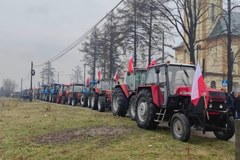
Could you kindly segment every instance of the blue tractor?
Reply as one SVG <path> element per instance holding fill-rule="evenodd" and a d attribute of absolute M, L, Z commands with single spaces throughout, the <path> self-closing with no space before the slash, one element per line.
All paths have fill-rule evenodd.
<path fill-rule="evenodd" d="M 60 89 L 61 85 L 62 84 L 57 83 L 53 83 L 50 85 L 49 96 L 49 101 L 55 103 L 57 102 L 57 95 Z"/>
<path fill-rule="evenodd" d="M 98 81 L 90 81 L 89 84 L 86 85 L 84 89 L 83 87 L 82 93 L 81 100 L 80 98 L 80 103 L 82 107 L 87 107 L 91 108 L 91 98 L 94 94 L 95 93 L 95 89 L 98 83 Z"/>

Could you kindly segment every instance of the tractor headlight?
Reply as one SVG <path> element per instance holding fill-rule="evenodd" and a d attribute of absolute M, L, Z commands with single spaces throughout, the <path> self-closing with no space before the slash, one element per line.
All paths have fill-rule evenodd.
<path fill-rule="evenodd" d="M 209 106 L 209 108 L 212 108 L 212 103 L 210 103 Z"/>
<path fill-rule="evenodd" d="M 223 109 L 223 105 L 221 103 L 219 107 L 221 109 Z"/>

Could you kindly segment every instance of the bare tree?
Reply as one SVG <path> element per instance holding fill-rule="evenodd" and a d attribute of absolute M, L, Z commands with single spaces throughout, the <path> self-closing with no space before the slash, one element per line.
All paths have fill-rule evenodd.
<path fill-rule="evenodd" d="M 7 78 L 8 79 L 4 79 L 3 82 L 3 86 L 2 87 L 3 91 L 3 95 L 7 97 L 9 97 L 11 94 L 12 93 L 14 92 L 17 86 L 16 82 L 12 80 Z"/>
<path fill-rule="evenodd" d="M 81 67 L 78 65 L 73 69 L 72 68 L 73 73 L 71 77 L 71 80 L 75 83 L 83 83 L 83 81 L 82 72 L 83 72 Z"/>
<path fill-rule="evenodd" d="M 203 0 L 171 0 L 167 2 L 163 2 L 162 0 L 156 0 L 158 1 L 154 4 L 159 10 L 168 20 L 178 33 L 183 41 L 184 45 L 185 45 L 187 50 L 190 55 L 190 61 L 195 64 L 195 49 L 197 45 L 201 40 L 197 40 L 196 37 L 197 28 L 202 22 L 207 20 L 203 18 L 203 16 L 208 10 L 207 4 L 206 2 L 205 4 Z"/>
<path fill-rule="evenodd" d="M 49 61 L 45 63 L 45 65 L 42 70 L 40 74 L 41 74 L 42 82 L 42 84 L 45 84 L 50 85 L 50 83 L 54 82 L 54 73 L 55 69 L 52 67 L 51 62 L 49 62 Z"/>

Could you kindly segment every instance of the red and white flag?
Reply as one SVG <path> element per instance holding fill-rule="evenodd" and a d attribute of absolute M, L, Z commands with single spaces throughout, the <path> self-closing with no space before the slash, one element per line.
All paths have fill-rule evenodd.
<path fill-rule="evenodd" d="M 90 83 L 90 78 L 87 78 L 86 83 L 86 85 L 89 85 Z"/>
<path fill-rule="evenodd" d="M 101 81 L 101 70 L 99 69 L 97 73 L 97 77 L 99 82 Z"/>
<path fill-rule="evenodd" d="M 114 79 L 116 83 L 118 83 L 118 79 L 119 79 L 118 75 L 118 71 L 117 70 L 114 76 Z"/>
<path fill-rule="evenodd" d="M 128 71 L 131 73 L 135 72 L 134 71 L 133 64 L 134 60 L 133 62 L 133 57 L 130 57 L 128 65 Z"/>
<path fill-rule="evenodd" d="M 206 96 L 207 92 L 207 88 L 203 78 L 199 64 L 198 64 L 195 71 L 193 82 L 191 94 L 191 99 L 192 103 L 196 106 L 201 97 L 202 96 Z"/>

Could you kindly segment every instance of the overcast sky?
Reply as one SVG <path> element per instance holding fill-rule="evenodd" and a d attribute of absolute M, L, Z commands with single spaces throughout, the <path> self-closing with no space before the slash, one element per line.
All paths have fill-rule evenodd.
<path fill-rule="evenodd" d="M 92 27 L 112 9 L 121 0 L 0 0 L 0 63 L 1 67 L 0 72 L 0 84 L 2 84 L 2 79 L 9 78 L 16 81 L 20 88 L 21 77 L 24 81 L 23 86 L 25 88 L 29 88 L 30 75 L 29 74 L 31 60 L 35 65 L 42 64 L 57 54 L 77 39 Z M 68 54 L 52 64 L 56 70 L 56 74 L 60 74 L 59 78 L 62 83 L 70 83 L 70 75 L 74 66 L 79 65 L 83 55 L 79 53 L 76 47 Z M 39 80 L 39 73 L 42 68 L 36 68 L 36 75 L 33 82 L 36 87 Z"/>

